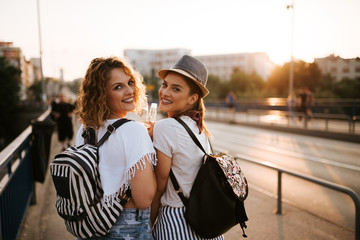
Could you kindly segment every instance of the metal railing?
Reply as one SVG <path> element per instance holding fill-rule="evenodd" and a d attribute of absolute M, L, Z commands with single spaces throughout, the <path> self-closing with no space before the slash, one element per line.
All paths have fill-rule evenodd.
<path fill-rule="evenodd" d="M 275 121 L 270 122 L 273 125 L 277 125 L 281 126 L 283 125 L 287 127 L 291 126 L 297 128 L 301 128 L 308 129 L 309 118 L 304 113 L 296 112 L 291 112 L 284 110 L 271 110 L 249 109 L 243 112 L 230 113 L 227 108 L 223 107 L 208 107 L 207 110 L 208 111 L 207 118 L 212 119 L 211 113 L 215 113 L 215 119 L 222 119 L 226 116 L 230 122 L 255 122 L 250 120 L 250 116 L 256 116 L 257 120 L 254 121 L 259 124 L 261 117 L 267 115 L 280 116 L 287 119 L 287 124 L 278 123 Z M 360 116 L 350 116 L 343 114 L 333 114 L 319 113 L 315 113 L 310 117 L 313 119 L 319 119 L 323 120 L 324 126 L 323 128 L 318 128 L 318 129 L 326 132 L 330 132 L 332 130 L 329 126 L 330 121 L 337 122 L 335 121 L 347 122 L 349 134 L 356 134 L 356 128 L 355 130 L 356 123 L 358 124 L 360 120 Z M 296 118 L 300 118 L 304 120 L 302 125 L 296 124 L 292 121 Z M 312 129 L 316 129 L 313 126 Z"/>
<path fill-rule="evenodd" d="M 283 173 L 312 182 L 331 189 L 344 193 L 351 197 L 354 203 L 355 207 L 355 240 L 360 240 L 360 199 L 354 190 L 344 186 L 325 180 L 316 177 L 310 176 L 291 170 L 278 166 L 272 163 L 266 162 L 256 161 L 243 156 L 238 154 L 234 156 L 236 160 L 241 160 L 260 165 L 277 171 L 277 208 L 276 213 L 281 215 L 282 211 L 282 175 Z"/>
<path fill-rule="evenodd" d="M 30 125 L 0 153 L 0 233 L 0 239 L 17 239 L 20 230 L 21 222 L 22 222 L 29 204 L 34 201 L 35 185 L 33 180 L 31 148 L 31 140 L 32 128 Z M 36 120 L 41 121 L 46 119 L 50 113 L 49 109 Z"/>

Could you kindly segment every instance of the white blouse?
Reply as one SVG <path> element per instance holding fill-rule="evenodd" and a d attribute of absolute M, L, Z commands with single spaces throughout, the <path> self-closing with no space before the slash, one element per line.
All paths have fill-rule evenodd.
<path fill-rule="evenodd" d="M 144 161 L 148 160 L 152 165 L 156 165 L 156 156 L 151 139 L 148 134 L 146 127 L 143 124 L 133 121 L 125 123 L 114 132 L 110 136 L 99 149 L 99 167 L 100 177 L 104 193 L 104 201 L 110 205 L 114 200 L 119 200 L 117 196 L 130 186 L 130 179 L 134 176 L 136 168 L 138 169 L 142 169 L 146 166 Z M 99 128 L 96 132 L 97 142 L 106 133 L 108 125 L 119 119 L 110 119 L 105 122 L 104 126 Z M 80 145 L 84 143 L 84 139 L 81 135 L 83 131 L 83 124 L 79 129 L 76 138 L 76 145 Z"/>
<path fill-rule="evenodd" d="M 177 180 L 179 185 L 183 191 L 185 197 L 188 197 L 192 186 L 198 171 L 201 165 L 204 154 L 193 141 L 183 126 L 174 119 L 172 118 L 167 118 L 156 122 L 153 133 L 153 141 L 154 147 L 172 159 L 171 167 Z M 161 206 L 181 207 L 184 205 L 178 195 L 175 191 L 172 183 L 169 177 L 165 192 L 161 199 Z M 193 132 L 207 152 L 208 153 L 211 151 L 204 131 L 199 135 L 199 130 L 194 120 L 187 116 L 182 116 L 181 118 L 189 127 Z"/>

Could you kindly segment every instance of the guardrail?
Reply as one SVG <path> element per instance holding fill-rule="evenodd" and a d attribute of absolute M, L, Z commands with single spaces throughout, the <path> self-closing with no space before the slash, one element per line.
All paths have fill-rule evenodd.
<path fill-rule="evenodd" d="M 243 156 L 238 154 L 234 156 L 236 160 L 241 160 L 260 165 L 277 171 L 278 175 L 277 184 L 277 208 L 276 213 L 281 215 L 282 211 L 282 175 L 283 173 L 315 183 L 326 187 L 346 194 L 351 197 L 354 203 L 355 207 L 355 240 L 360 240 L 360 199 L 354 190 L 344 186 L 325 180 L 311 176 L 310 176 L 278 166 L 272 163 L 256 161 Z"/>
<path fill-rule="evenodd" d="M 313 102 L 311 108 L 313 113 L 343 114 L 350 116 L 355 116 L 360 114 L 360 99 L 342 99 L 316 98 Z M 235 103 L 236 110 L 244 112 L 249 109 L 266 110 L 277 110 L 284 111 L 288 110 L 287 102 L 287 98 L 239 98 Z M 207 108 L 210 107 L 221 107 L 226 108 L 226 103 L 224 99 L 207 99 L 205 103 Z M 298 108 L 298 106 L 295 107 Z"/>
<path fill-rule="evenodd" d="M 353 134 L 354 132 L 355 134 L 355 126 L 356 120 L 360 120 L 360 116 L 353 116 L 351 117 L 347 115 L 343 114 L 335 114 L 319 113 L 315 113 L 311 115 L 311 117 L 306 116 L 306 114 L 300 112 L 280 111 L 276 111 L 276 114 L 279 115 L 286 117 L 288 122 L 288 126 L 289 126 L 292 119 L 296 118 L 300 118 L 304 120 L 303 122 L 303 126 L 304 128 L 308 128 L 308 123 L 311 118 L 316 119 L 320 119 L 324 120 L 324 129 L 325 131 L 329 131 L 329 122 L 332 121 L 336 120 L 347 121 L 348 125 L 349 133 Z M 272 113 L 275 111 L 273 110 L 261 110 L 249 109 L 246 114 L 254 114 L 259 116 L 263 115 L 267 115 Z"/>
<path fill-rule="evenodd" d="M 256 116 L 257 118 L 256 122 L 260 124 L 260 117 L 267 115 L 279 116 L 283 117 L 287 119 L 287 126 L 298 126 L 296 127 L 307 129 L 310 118 L 303 113 L 299 112 L 291 112 L 284 110 L 268 110 L 252 109 L 248 109 L 242 113 L 238 111 L 234 112 L 229 111 L 226 107 L 207 107 L 208 112 L 215 112 L 216 118 L 219 119 L 222 117 L 220 115 L 229 117 L 231 121 L 235 122 L 239 122 L 238 114 L 244 114 L 243 121 L 250 122 L 250 116 Z M 350 116 L 343 114 L 314 113 L 313 112 L 311 118 L 316 119 L 320 119 L 324 120 L 324 127 L 319 130 L 330 131 L 329 126 L 329 121 L 344 121 L 348 123 L 348 132 L 351 134 L 355 134 L 355 130 L 356 122 L 360 120 L 360 116 Z M 303 119 L 303 123 L 302 126 L 295 123 L 291 121 L 297 119 L 295 118 Z M 284 125 L 272 120 L 271 124 Z M 207 118 L 211 118 L 211 114 L 207 114 Z"/>
<path fill-rule="evenodd" d="M 32 163 L 32 158 L 30 150 L 31 144 L 32 127 L 30 125 L 0 153 L 0 233 L 0 239 L 17 239 L 20 229 L 20 227 L 28 207 L 31 202 L 35 202 L 35 185 L 33 180 Z M 50 113 L 49 109 L 36 120 L 41 121 L 46 119 Z"/>

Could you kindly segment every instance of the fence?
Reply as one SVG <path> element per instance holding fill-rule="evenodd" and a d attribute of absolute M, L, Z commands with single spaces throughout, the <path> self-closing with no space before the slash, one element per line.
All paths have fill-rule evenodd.
<path fill-rule="evenodd" d="M 351 117 L 360 115 L 360 99 L 319 99 L 314 99 L 311 109 L 313 113 L 338 114 L 343 114 Z M 287 102 L 287 98 L 256 98 L 252 99 L 238 99 L 235 104 L 236 110 L 239 112 L 245 112 L 250 109 L 255 110 L 269 110 L 288 111 Z M 205 100 L 206 107 L 226 108 L 225 100 Z"/>
<path fill-rule="evenodd" d="M 31 146 L 32 128 L 30 125 L 12 142 L 0 153 L 0 233 L 0 239 L 17 239 L 20 229 L 21 223 L 25 215 L 28 206 L 36 201 L 35 194 L 35 186 L 33 178 Z M 36 120 L 42 121 L 48 118 L 50 113 L 49 109 Z"/>

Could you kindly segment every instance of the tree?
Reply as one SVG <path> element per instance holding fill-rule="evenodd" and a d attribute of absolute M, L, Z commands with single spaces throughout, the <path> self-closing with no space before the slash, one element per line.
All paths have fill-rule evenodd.
<path fill-rule="evenodd" d="M 343 98 L 360 98 L 360 80 L 345 78 L 347 79 L 343 79 L 339 82 L 335 84 L 334 89 L 334 93 L 340 97 Z"/>
<path fill-rule="evenodd" d="M 72 81 L 68 83 L 67 82 L 67 86 L 74 94 L 78 95 L 80 90 L 80 85 L 82 81 L 82 78 L 79 78 L 75 79 Z"/>
<path fill-rule="evenodd" d="M 209 91 L 209 95 L 205 98 L 208 99 L 219 99 L 224 98 L 228 90 L 228 84 L 221 81 L 221 80 L 218 76 L 210 74 L 209 73 L 208 80 L 206 86 Z"/>
<path fill-rule="evenodd" d="M 7 140 L 11 138 L 11 128 L 14 112 L 20 100 L 19 94 L 20 88 L 20 82 L 19 78 L 21 71 L 17 68 L 9 64 L 9 63 L 5 57 L 0 57 L 0 107 L 1 111 L 0 124 L 0 146 L 2 149 L 4 145 L 7 144 Z"/>
<path fill-rule="evenodd" d="M 232 90 L 233 91 L 234 91 L 236 96 L 241 97 L 259 97 L 260 94 L 264 87 L 264 82 L 261 77 L 254 72 L 250 74 L 241 71 L 236 69 L 233 73 L 231 77 L 229 82 L 228 91 Z"/>
<path fill-rule="evenodd" d="M 40 81 L 34 81 L 30 87 L 29 88 L 31 95 L 32 97 L 33 95 L 34 100 L 40 102 L 42 99 L 42 82 Z"/>
<path fill-rule="evenodd" d="M 153 100 L 157 101 L 159 96 L 158 95 L 158 91 L 160 86 L 159 82 L 159 78 L 153 74 L 150 76 L 145 75 L 143 80 L 147 87 L 147 90 L 148 100 L 153 101 Z"/>
<path fill-rule="evenodd" d="M 321 72 L 316 63 L 307 63 L 303 61 L 295 61 L 294 64 L 294 79 L 293 83 L 294 89 L 302 87 L 307 87 L 311 90 L 314 91 L 321 86 L 321 78 L 322 80 Z M 284 97 L 288 95 L 289 87 L 289 79 L 290 63 L 287 63 L 282 66 L 277 66 L 270 76 L 267 83 L 267 87 L 270 89 L 274 89 L 278 97 L 279 95 Z"/>

